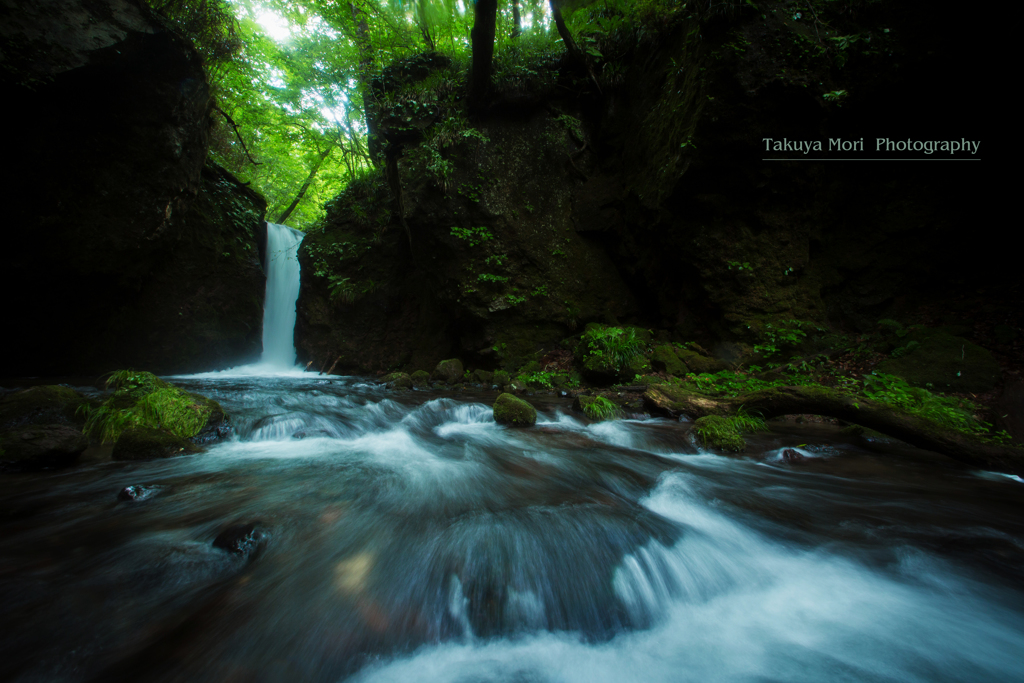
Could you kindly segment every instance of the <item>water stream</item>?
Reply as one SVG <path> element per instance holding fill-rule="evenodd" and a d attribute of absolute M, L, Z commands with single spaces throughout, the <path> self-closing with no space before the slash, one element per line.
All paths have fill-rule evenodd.
<path fill-rule="evenodd" d="M 201 455 L 146 462 L 91 461 L 73 469 L 3 477 L 0 492 L 0 679 L 19 681 L 341 681 L 939 681 L 1024 680 L 1023 483 L 968 470 L 932 454 L 894 446 L 851 442 L 829 426 L 779 427 L 754 441 L 746 458 L 703 454 L 686 435 L 686 424 L 657 419 L 592 424 L 569 412 L 566 400 L 537 396 L 541 423 L 529 430 L 506 429 L 491 420 L 493 393 L 387 392 L 358 378 L 297 377 L 201 377 L 176 381 L 218 399 L 234 417 L 237 436 Z M 235 523 L 261 521 L 270 537 L 261 553 L 248 561 L 211 546 L 219 532 Z M 157 493 L 145 502 L 118 502 L 117 491 L 129 484 L 151 485 Z M 802 444 L 805 462 L 789 464 L 778 449 Z"/>
<path fill-rule="evenodd" d="M 747 457 L 724 457 L 702 452 L 680 422 L 656 419 L 592 423 L 570 411 L 567 399 L 531 396 L 541 413 L 537 427 L 517 431 L 493 423 L 493 391 L 393 393 L 360 378 L 315 376 L 295 369 L 294 328 L 300 232 L 271 224 L 263 359 L 257 365 L 172 380 L 219 401 L 233 418 L 235 434 L 202 454 L 154 461 L 116 462 L 96 451 L 75 468 L 0 477 L 0 681 L 146 681 L 552 683 L 646 681 L 1023 681 L 1024 623 L 1024 482 L 970 470 L 938 456 L 890 443 L 851 440 L 834 427 L 776 424 L 771 434 L 753 437 Z M 257 522 L 266 542 L 252 555 L 236 555 L 212 544 L 224 529 Z M 145 486 L 146 500 L 119 500 L 128 485 Z M 787 446 L 803 458 L 783 457 Z"/>

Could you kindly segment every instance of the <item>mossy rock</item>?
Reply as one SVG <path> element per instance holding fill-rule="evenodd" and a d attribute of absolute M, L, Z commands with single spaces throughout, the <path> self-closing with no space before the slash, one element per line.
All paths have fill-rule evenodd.
<path fill-rule="evenodd" d="M 694 422 L 693 429 L 697 436 L 705 446 L 717 450 L 736 452 L 741 452 L 745 450 L 746 444 L 738 430 L 729 418 L 716 415 L 710 415 L 699 418 Z"/>
<path fill-rule="evenodd" d="M 384 376 L 381 381 L 386 384 L 389 388 L 404 389 L 412 388 L 414 385 L 413 380 L 409 374 L 402 372 L 395 372 Z"/>
<path fill-rule="evenodd" d="M 527 427 L 535 424 L 537 417 L 536 409 L 526 401 L 508 393 L 503 393 L 498 396 L 493 405 L 494 418 L 497 423 L 517 427 Z"/>
<path fill-rule="evenodd" d="M 542 367 L 540 363 L 536 361 L 530 361 L 524 365 L 520 368 L 517 374 L 526 374 L 540 372 L 542 371 Z"/>
<path fill-rule="evenodd" d="M 477 369 L 472 374 L 473 381 L 485 385 L 491 385 L 494 377 L 495 373 L 489 371 Z"/>
<path fill-rule="evenodd" d="M 685 376 L 689 370 L 686 364 L 680 360 L 675 348 L 671 344 L 666 344 L 654 348 L 651 357 L 651 365 L 655 370 L 679 377 Z"/>
<path fill-rule="evenodd" d="M 123 431 L 115 443 L 112 453 L 112 458 L 116 460 L 150 460 L 199 453 L 201 449 L 188 440 L 164 430 L 147 427 L 132 427 Z"/>
<path fill-rule="evenodd" d="M 0 460 L 13 469 L 22 470 L 66 466 L 74 463 L 81 454 L 88 446 L 88 440 L 78 428 L 65 424 L 26 424 L 0 433 Z"/>
<path fill-rule="evenodd" d="M 501 370 L 495 372 L 492 378 L 493 384 L 502 387 L 507 386 L 510 382 L 510 377 L 508 372 Z"/>
<path fill-rule="evenodd" d="M 0 428 L 7 428 L 24 424 L 72 424 L 81 426 L 85 421 L 85 415 L 78 410 L 84 405 L 91 404 L 87 398 L 70 388 L 58 385 L 42 385 L 7 394 L 0 401 Z"/>
<path fill-rule="evenodd" d="M 423 370 L 417 370 L 410 375 L 413 387 L 418 388 L 424 388 L 428 387 L 430 379 L 430 374 Z"/>
<path fill-rule="evenodd" d="M 460 382 L 464 375 L 464 368 L 462 363 L 458 358 L 440 361 L 430 376 L 430 381 L 436 381 L 443 382 L 447 384 L 454 384 Z"/>
<path fill-rule="evenodd" d="M 932 385 L 936 391 L 983 392 L 995 386 L 1000 376 L 1000 367 L 989 351 L 965 339 L 940 330 L 921 330 L 910 334 L 910 341 L 915 341 L 919 344 L 900 358 L 891 358 L 878 364 L 878 371 L 903 377 L 908 383 L 918 386 Z"/>
<path fill-rule="evenodd" d="M 114 374 L 108 382 L 115 392 L 98 408 L 91 410 L 83 430 L 86 435 L 105 443 L 116 442 L 125 430 L 135 428 L 148 428 L 162 430 L 182 439 L 190 439 L 205 442 L 219 438 L 227 419 L 222 407 L 212 399 L 185 391 L 160 379 L 148 372 L 121 371 Z"/>
<path fill-rule="evenodd" d="M 677 354 L 681 361 L 686 365 L 690 372 L 697 374 L 714 373 L 726 369 L 723 363 L 715 359 L 692 350 L 678 350 Z"/>

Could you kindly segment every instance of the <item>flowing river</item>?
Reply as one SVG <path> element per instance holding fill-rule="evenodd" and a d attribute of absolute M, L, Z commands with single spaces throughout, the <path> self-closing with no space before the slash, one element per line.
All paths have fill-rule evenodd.
<path fill-rule="evenodd" d="M 490 413 L 495 392 L 386 391 L 361 379 L 294 374 L 271 377 L 211 375 L 172 380 L 219 400 L 233 417 L 235 435 L 200 455 L 145 462 L 115 462 L 95 454 L 74 469 L 0 476 L 0 679 L 15 681 L 420 681 L 526 683 L 652 681 L 1024 681 L 1024 482 L 969 470 L 941 457 L 892 444 L 850 441 L 831 425 L 782 425 L 754 439 L 744 458 L 704 454 L 687 435 L 687 425 L 658 418 L 592 424 L 569 410 L 568 400 L 535 395 L 539 425 L 520 431 L 496 425 Z M 265 545 L 245 558 L 211 544 L 226 527 L 258 521 L 266 533 Z M 120 502 L 118 492 L 127 485 L 150 486 L 151 498 Z M 783 458 L 782 447 L 798 447 L 802 461 Z"/>

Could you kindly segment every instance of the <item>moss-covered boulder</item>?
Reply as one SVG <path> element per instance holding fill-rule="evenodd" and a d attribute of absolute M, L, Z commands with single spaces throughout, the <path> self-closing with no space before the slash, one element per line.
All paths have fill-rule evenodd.
<path fill-rule="evenodd" d="M 89 405 L 88 399 L 72 389 L 58 385 L 42 385 L 11 393 L 0 398 L 0 430 L 24 424 L 68 424 L 83 425 L 85 418 L 82 406 Z"/>
<path fill-rule="evenodd" d="M 688 349 L 686 350 L 679 350 L 677 354 L 681 361 L 688 367 L 690 372 L 698 374 L 707 373 L 715 373 L 725 369 L 725 365 L 721 362 L 709 356 Z"/>
<path fill-rule="evenodd" d="M 492 384 L 495 373 L 486 370 L 476 369 L 472 374 L 472 381 L 488 386 Z"/>
<path fill-rule="evenodd" d="M 197 453 L 203 450 L 190 441 L 164 430 L 147 427 L 132 427 L 123 431 L 117 440 L 112 451 L 112 458 L 116 460 L 147 460 L 164 458 Z"/>
<path fill-rule="evenodd" d="M 27 424 L 19 427 L 0 432 L 0 462 L 13 469 L 36 469 L 48 467 L 58 467 L 72 464 L 88 446 L 88 439 L 75 427 L 65 424 Z"/>
<path fill-rule="evenodd" d="M 410 374 L 413 387 L 418 388 L 425 388 L 429 386 L 430 374 L 423 370 L 418 370 Z"/>
<path fill-rule="evenodd" d="M 498 423 L 518 427 L 527 427 L 535 424 L 537 417 L 536 409 L 526 401 L 508 393 L 503 393 L 498 396 L 493 405 L 494 420 Z"/>
<path fill-rule="evenodd" d="M 938 391 L 983 392 L 995 386 L 1000 376 L 1000 367 L 989 351 L 963 338 L 941 330 L 920 330 L 910 334 L 906 352 L 896 358 L 891 358 L 877 365 L 878 371 L 903 377 L 907 382 L 919 386 L 931 385 Z"/>
<path fill-rule="evenodd" d="M 734 422 L 729 418 L 716 415 L 708 415 L 694 421 L 693 430 L 704 446 L 717 450 L 739 452 L 745 450 L 746 444 Z"/>
<path fill-rule="evenodd" d="M 464 373 L 464 368 L 462 363 L 458 358 L 453 359 L 443 360 L 439 362 L 430 376 L 431 381 L 438 381 L 447 384 L 455 384 L 462 380 Z"/>
<path fill-rule="evenodd" d="M 395 389 L 406 389 L 411 388 L 415 385 L 412 378 L 409 374 L 402 372 L 395 372 L 384 376 L 381 380 L 384 383 L 390 388 Z"/>
<path fill-rule="evenodd" d="M 655 370 L 680 377 L 684 376 L 689 370 L 686 364 L 680 360 L 675 348 L 669 344 L 654 347 L 651 357 L 651 365 Z"/>
<path fill-rule="evenodd" d="M 226 415 L 217 402 L 203 396 L 185 391 L 162 380 L 151 373 L 127 370 L 114 373 L 107 384 L 115 391 L 99 408 L 91 410 L 83 430 L 87 436 L 105 443 L 117 443 L 126 431 L 132 429 L 160 430 L 177 438 L 203 443 L 217 439 L 225 433 Z"/>
<path fill-rule="evenodd" d="M 495 372 L 492 378 L 493 384 L 502 387 L 506 386 L 510 383 L 511 379 L 509 373 L 502 370 L 500 370 Z"/>

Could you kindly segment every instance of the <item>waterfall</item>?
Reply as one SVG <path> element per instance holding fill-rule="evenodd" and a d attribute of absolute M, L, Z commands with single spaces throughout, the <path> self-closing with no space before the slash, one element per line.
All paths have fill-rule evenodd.
<path fill-rule="evenodd" d="M 267 277 L 262 339 L 263 351 L 260 364 L 285 369 L 292 369 L 296 363 L 296 352 L 294 344 L 294 332 L 296 317 L 296 304 L 300 283 L 300 270 L 297 255 L 298 247 L 304 234 L 287 226 L 268 222 L 266 251 Z"/>

